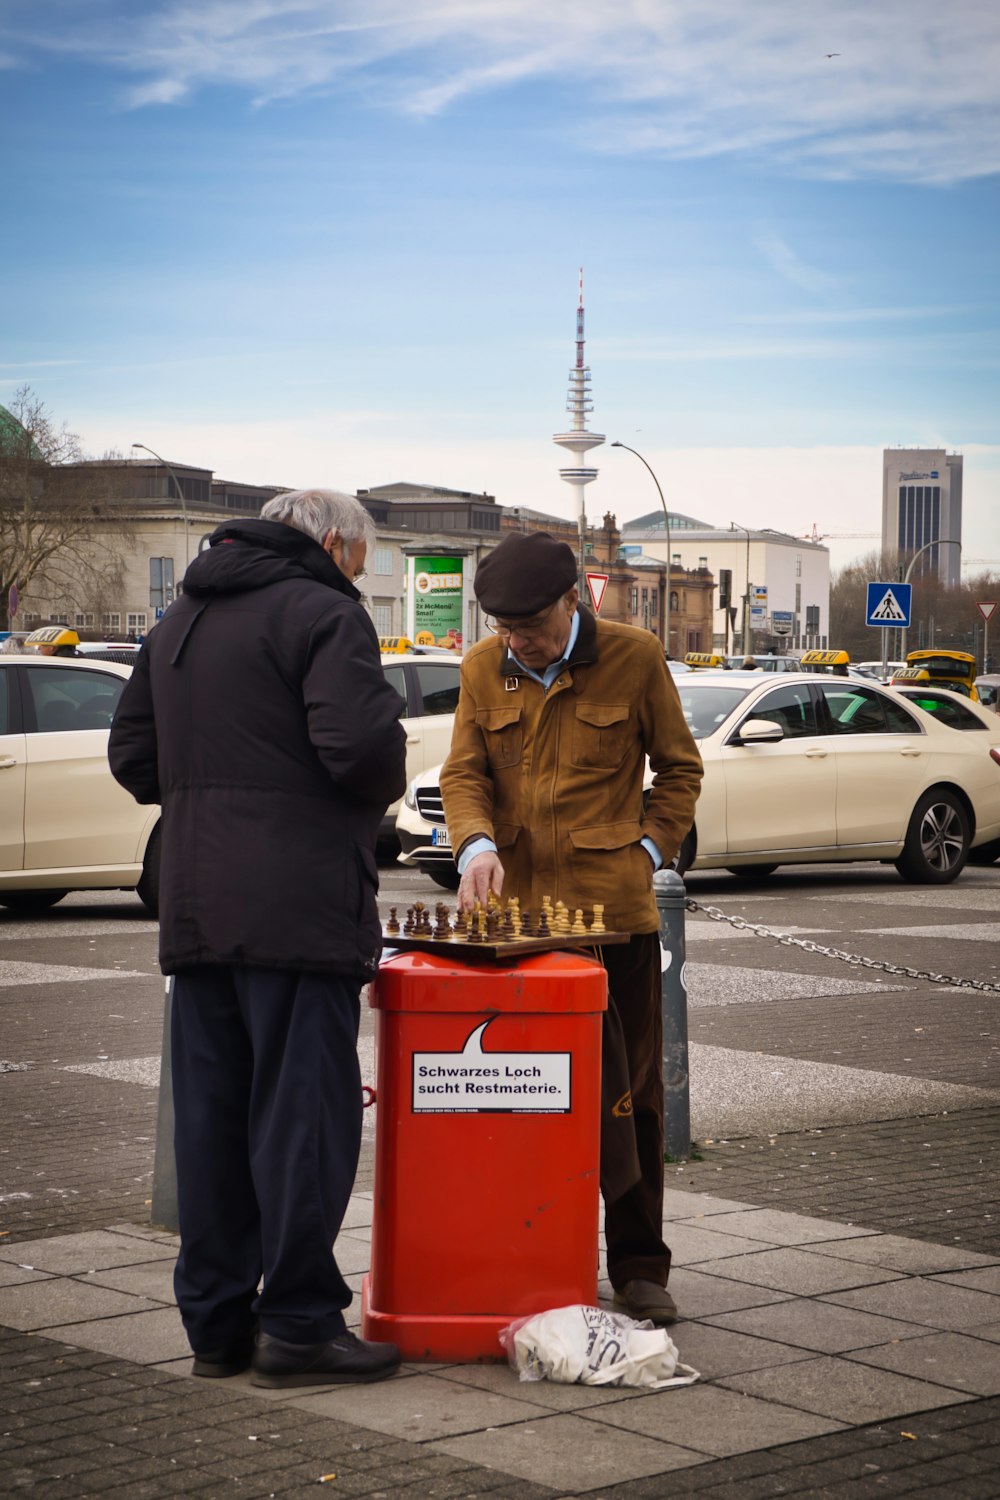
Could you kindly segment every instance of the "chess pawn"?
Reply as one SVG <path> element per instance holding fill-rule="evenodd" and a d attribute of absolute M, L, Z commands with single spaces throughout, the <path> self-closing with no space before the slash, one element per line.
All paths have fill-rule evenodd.
<path fill-rule="evenodd" d="M 556 902 L 553 929 L 556 934 L 563 935 L 570 931 L 571 926 L 568 908 L 561 900 Z"/>
<path fill-rule="evenodd" d="M 549 937 L 551 934 L 548 912 L 544 904 L 539 914 L 536 936 L 540 937 Z"/>
<path fill-rule="evenodd" d="M 408 906 L 406 916 L 403 927 L 403 933 L 407 935 L 412 935 L 415 927 L 415 915 L 413 906 Z"/>
<path fill-rule="evenodd" d="M 571 931 L 573 935 L 586 935 L 587 930 L 583 918 L 583 913 L 582 909 L 575 909 L 575 918 L 572 924 Z"/>
<path fill-rule="evenodd" d="M 434 939 L 446 940 L 451 938 L 452 930 L 447 907 L 439 903 L 436 909 L 436 919 L 433 933 Z"/>
<path fill-rule="evenodd" d="M 501 934 L 505 940 L 512 940 L 516 935 L 514 920 L 514 914 L 509 902 L 504 911 L 501 927 Z"/>
<path fill-rule="evenodd" d="M 600 903 L 595 903 L 593 909 L 593 918 L 590 929 L 591 934 L 601 934 L 606 932 L 606 928 L 603 920 L 604 904 Z"/>
<path fill-rule="evenodd" d="M 389 917 L 385 928 L 387 935 L 398 935 L 400 932 L 400 925 L 398 920 L 396 907 L 390 907 Z"/>
<path fill-rule="evenodd" d="M 511 915 L 513 924 L 514 935 L 520 937 L 522 928 L 522 921 L 519 904 L 519 899 L 515 897 L 511 897 L 508 902 L 507 908 Z"/>
<path fill-rule="evenodd" d="M 497 906 L 491 905 L 486 914 L 485 922 L 487 939 L 491 941 L 496 941 L 500 935 L 501 914 Z"/>

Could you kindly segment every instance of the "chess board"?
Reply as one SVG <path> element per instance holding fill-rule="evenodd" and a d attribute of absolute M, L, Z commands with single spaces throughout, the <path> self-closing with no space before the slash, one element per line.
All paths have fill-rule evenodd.
<path fill-rule="evenodd" d="M 587 921 L 581 909 L 571 915 L 564 903 L 546 898 L 537 914 L 522 913 L 515 899 L 503 904 L 491 897 L 490 908 L 462 915 L 451 912 L 443 902 L 435 905 L 433 926 L 429 907 L 419 901 L 407 910 L 405 922 L 399 923 L 396 907 L 390 908 L 390 918 L 383 928 L 384 947 L 389 950 L 434 952 L 471 962 L 504 960 L 547 951 L 587 949 L 629 941 L 629 933 L 608 932 L 603 923 L 603 905 L 595 906 Z"/>
<path fill-rule="evenodd" d="M 461 937 L 437 938 L 425 935 L 390 934 L 383 930 L 384 951 L 418 951 L 429 952 L 467 962 L 497 962 L 543 952 L 573 949 L 590 949 L 629 941 L 630 933 L 608 932 L 595 935 L 557 934 L 490 939 L 470 942 Z"/>

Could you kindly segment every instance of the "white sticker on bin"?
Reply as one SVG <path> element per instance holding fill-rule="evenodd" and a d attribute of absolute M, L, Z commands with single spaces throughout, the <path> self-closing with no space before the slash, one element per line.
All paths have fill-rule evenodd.
<path fill-rule="evenodd" d="M 571 1109 L 571 1054 L 567 1052 L 483 1052 L 481 1043 L 489 1020 L 473 1029 L 460 1052 L 417 1052 L 413 1054 L 412 1107 L 415 1112 L 566 1113 Z"/>

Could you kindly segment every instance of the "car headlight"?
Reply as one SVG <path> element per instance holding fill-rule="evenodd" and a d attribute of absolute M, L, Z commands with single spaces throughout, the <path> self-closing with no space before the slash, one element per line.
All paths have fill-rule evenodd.
<path fill-rule="evenodd" d="M 417 780 L 416 778 L 408 784 L 404 798 L 405 805 L 412 810 L 417 810 L 416 784 Z"/>

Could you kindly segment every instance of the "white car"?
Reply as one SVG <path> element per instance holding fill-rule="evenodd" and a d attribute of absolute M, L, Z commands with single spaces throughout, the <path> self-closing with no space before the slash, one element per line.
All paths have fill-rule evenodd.
<path fill-rule="evenodd" d="M 384 653 L 381 658 L 384 676 L 405 701 L 401 718 L 406 734 L 406 769 L 408 781 L 426 769 L 438 766 L 448 753 L 460 685 L 461 658 L 452 653 L 421 648 L 411 653 Z M 401 801 L 397 800 L 386 812 L 380 830 L 380 839 L 394 838 Z"/>
<path fill-rule="evenodd" d="M 132 668 L 116 662 L 25 654 L 0 654 L 0 906 L 19 912 L 43 911 L 74 889 L 135 889 L 154 915 L 157 909 L 159 874 L 159 808 L 139 805 L 112 777 L 107 758 L 110 723 Z"/>
<path fill-rule="evenodd" d="M 924 710 L 896 690 L 860 680 L 814 674 L 772 676 L 750 672 L 697 672 L 676 681 L 685 715 L 702 753 L 706 772 L 694 822 L 676 861 L 679 871 L 726 869 L 737 875 L 762 876 L 785 864 L 867 860 L 892 862 L 907 881 L 936 884 L 955 880 L 967 862 L 992 863 L 1000 854 L 1000 726 L 995 715 L 963 700 L 972 717 L 959 728 Z M 397 822 L 403 863 L 418 866 L 441 884 L 454 887 L 457 877 L 447 837 L 436 770 L 410 783 Z"/>

